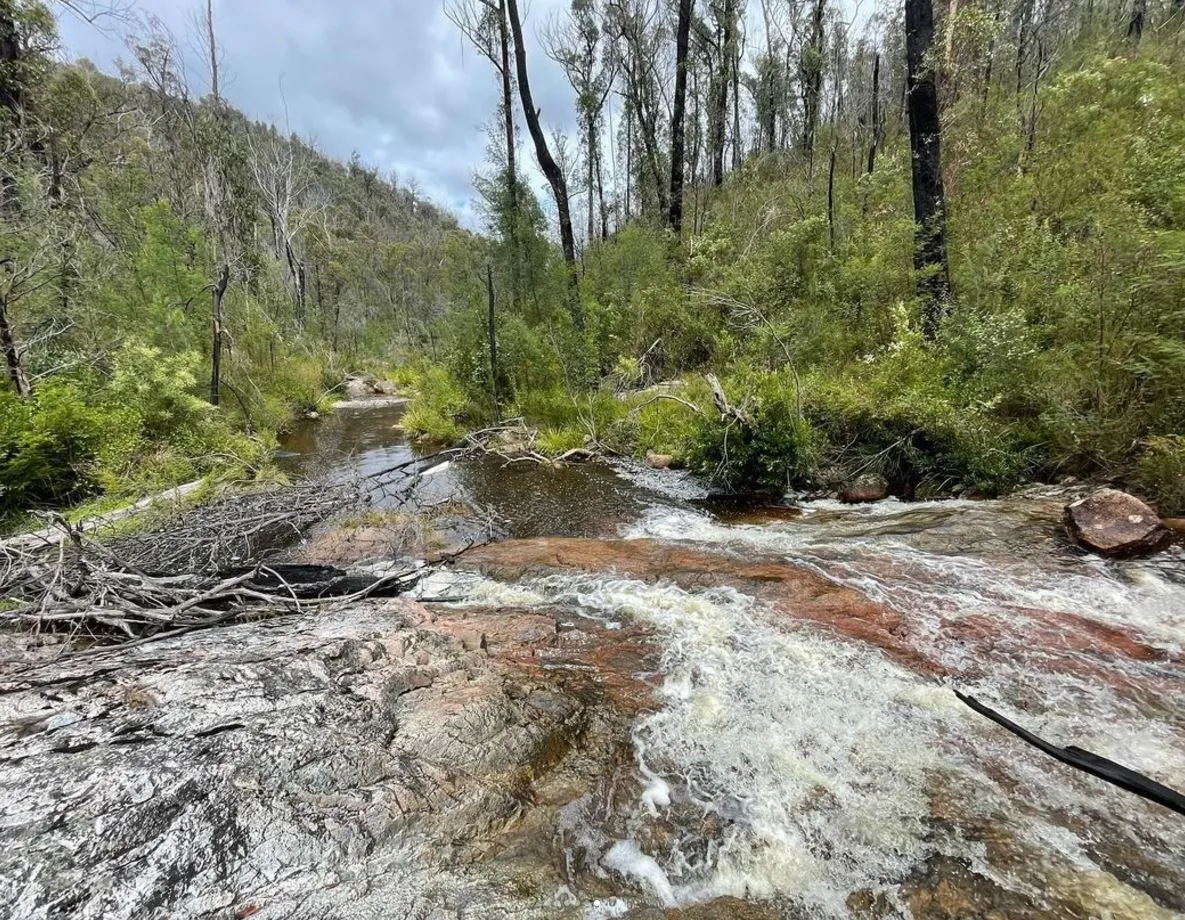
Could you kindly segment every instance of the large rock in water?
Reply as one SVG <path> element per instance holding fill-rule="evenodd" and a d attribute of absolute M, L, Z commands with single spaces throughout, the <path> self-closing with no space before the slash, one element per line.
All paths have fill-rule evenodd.
<path fill-rule="evenodd" d="M 348 400 L 358 400 L 367 398 L 375 394 L 369 384 L 363 378 L 349 378 L 345 384 L 345 395 Z"/>
<path fill-rule="evenodd" d="M 880 474 L 861 474 L 840 492 L 841 501 L 851 504 L 874 502 L 880 501 L 888 496 L 888 483 Z"/>
<path fill-rule="evenodd" d="M 1064 513 L 1064 521 L 1071 536 L 1083 546 L 1102 555 L 1121 557 L 1153 552 L 1163 547 L 1172 536 L 1150 507 L 1135 497 L 1118 490 L 1108 488 L 1099 490 L 1066 506 Z"/>

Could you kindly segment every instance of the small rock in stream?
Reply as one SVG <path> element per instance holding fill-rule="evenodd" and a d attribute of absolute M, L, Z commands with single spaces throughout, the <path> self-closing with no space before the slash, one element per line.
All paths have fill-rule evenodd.
<path fill-rule="evenodd" d="M 889 488 L 887 480 L 878 474 L 867 473 L 859 476 L 841 491 L 839 497 L 841 501 L 851 504 L 868 503 L 880 501 L 887 497 Z"/>

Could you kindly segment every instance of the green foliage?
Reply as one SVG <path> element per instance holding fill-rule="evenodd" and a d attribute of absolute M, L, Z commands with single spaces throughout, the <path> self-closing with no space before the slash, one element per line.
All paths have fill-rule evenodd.
<path fill-rule="evenodd" d="M 445 444 L 450 444 L 460 440 L 464 433 L 463 421 L 469 420 L 470 404 L 465 392 L 444 368 L 424 364 L 414 372 L 403 374 L 403 383 L 411 385 L 414 394 L 412 402 L 403 417 L 402 424 L 411 436 Z"/>
<path fill-rule="evenodd" d="M 722 382 L 732 404 L 742 407 L 752 424 L 748 426 L 715 417 L 698 428 L 689 457 L 692 466 L 727 488 L 751 489 L 780 495 L 807 482 L 821 454 L 822 441 L 814 427 L 799 413 L 797 384 L 788 372 L 768 373 L 741 368 L 737 374 Z"/>
<path fill-rule="evenodd" d="M 566 427 L 564 428 L 550 428 L 539 431 L 535 445 L 538 451 L 546 456 L 553 457 L 562 456 L 565 452 L 583 447 L 585 443 L 585 433 L 578 428 Z"/>
<path fill-rule="evenodd" d="M 1133 481 L 1134 485 L 1157 506 L 1159 513 L 1167 518 L 1185 516 L 1185 436 L 1165 436 L 1148 439 L 1137 461 Z"/>
<path fill-rule="evenodd" d="M 258 470 L 270 457 L 271 440 L 249 438 L 233 430 L 227 419 L 196 395 L 198 356 L 191 354 L 165 355 L 153 347 L 131 341 L 116 353 L 106 379 L 92 373 L 57 378 L 38 388 L 33 399 L 22 400 L 7 392 L 0 392 L 0 503 L 0 516 L 38 506 L 67 504 L 104 492 L 110 495 L 132 497 L 219 471 L 240 475 Z"/>
<path fill-rule="evenodd" d="M 63 504 L 91 494 L 95 488 L 95 462 L 106 432 L 119 424 L 119 418 L 87 405 L 83 386 L 74 381 L 55 381 L 40 388 L 35 399 L 22 400 L 7 392 L 0 393 L 0 508 L 4 514 L 48 504 Z"/>
<path fill-rule="evenodd" d="M 1185 89 L 1176 35 L 1148 32 L 1136 51 L 1085 29 L 1020 96 L 1000 68 L 987 86 L 987 50 L 1001 39 L 1001 22 L 977 5 L 959 7 L 942 67 L 944 155 L 953 300 L 933 343 L 918 335 L 910 154 L 900 119 L 887 118 L 871 174 L 863 101 L 819 126 L 814 158 L 768 147 L 788 128 L 790 71 L 781 53 L 757 55 L 751 86 L 762 145 L 719 189 L 690 174 L 684 235 L 658 229 L 654 184 L 637 149 L 632 202 L 643 216 L 582 247 L 577 287 L 585 325 L 573 323 L 568 270 L 549 235 L 547 210 L 521 178 L 511 192 L 497 127 L 486 170 L 475 181 L 486 235 L 471 235 L 410 190 L 385 181 L 357 158 L 341 165 L 228 109 L 181 99 L 169 43 L 157 35 L 136 50 L 137 74 L 120 79 L 53 63 L 54 23 L 44 3 L 16 3 L 28 51 L 11 74 L 26 93 L 25 125 L 4 124 L 3 167 L 21 204 L 0 223 L 0 301 L 36 393 L 26 400 L 0 390 L 0 512 L 141 491 L 220 471 L 259 472 L 275 435 L 294 415 L 321 410 L 348 371 L 395 363 L 394 379 L 416 395 L 404 421 L 411 434 L 449 443 L 501 416 L 523 416 L 541 451 L 555 456 L 590 440 L 626 454 L 671 453 L 730 488 L 780 491 L 875 468 L 903 493 L 958 484 L 991 494 L 1033 475 L 1135 471 L 1132 480 L 1165 508 L 1181 510 L 1185 383 Z M 211 357 L 212 287 L 224 260 L 234 267 L 224 303 L 225 346 L 220 408 L 206 406 Z M 715 371 L 754 426 L 720 423 L 703 378 Z M 857 44 L 845 60 L 852 86 L 867 86 L 872 48 Z M 498 361 L 489 360 L 487 285 L 492 286 Z M 822 67 L 819 49 L 808 47 L 798 67 L 809 76 Z M 45 149 L 55 150 L 61 176 L 45 168 Z"/>

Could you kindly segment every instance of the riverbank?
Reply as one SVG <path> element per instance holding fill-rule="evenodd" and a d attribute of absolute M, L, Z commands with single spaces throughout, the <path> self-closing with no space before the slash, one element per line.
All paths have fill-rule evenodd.
<path fill-rule="evenodd" d="M 477 447 L 513 462 L 573 462 L 626 459 L 658 469 L 687 469 L 720 491 L 774 501 L 833 498 L 856 503 L 894 497 L 906 500 L 996 497 L 1030 485 L 1078 484 L 1124 487 L 1149 503 L 1165 519 L 1185 515 L 1185 451 L 1174 439 L 1160 439 L 1138 456 L 1106 468 L 1084 456 L 1054 458 L 1032 432 L 989 420 L 978 410 L 960 406 L 948 399 L 873 391 L 858 395 L 827 379 L 800 380 L 792 371 L 717 379 L 712 375 L 692 375 L 640 389 L 609 385 L 582 395 L 561 392 L 527 393 L 504 409 L 499 422 L 463 391 L 442 367 L 407 372 L 410 401 L 404 425 L 410 437 L 432 444 Z"/>

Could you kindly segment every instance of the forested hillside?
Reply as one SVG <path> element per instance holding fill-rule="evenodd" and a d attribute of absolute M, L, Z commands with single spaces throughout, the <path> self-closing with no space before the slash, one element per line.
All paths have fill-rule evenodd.
<path fill-rule="evenodd" d="M 474 239 L 434 205 L 356 161 L 338 164 L 272 125 L 251 123 L 222 99 L 215 70 L 211 91 L 197 99 L 185 80 L 179 39 L 150 23 L 131 38 L 124 73 L 104 76 L 87 63 L 55 64 L 57 4 L 4 0 L 0 4 L 0 124 L 4 136 L 0 170 L 0 337 L 8 384 L 0 393 L 0 511 L 74 502 L 98 493 L 133 494 L 213 471 L 253 476 L 270 461 L 275 430 L 297 414 L 321 407 L 350 371 L 395 348 L 433 354 L 435 324 L 450 302 L 450 279 L 471 269 Z M 216 49 L 217 35 L 212 21 L 201 40 Z"/>
<path fill-rule="evenodd" d="M 411 432 L 446 441 L 500 419 L 523 417 L 543 454 L 585 446 L 608 452 L 669 454 L 734 489 L 834 488 L 864 473 L 880 473 L 899 494 L 1004 490 L 1027 479 L 1103 475 L 1124 479 L 1173 514 L 1185 510 L 1185 10 L 1179 1 L 911 0 L 870 9 L 824 0 L 574 0 L 561 16 L 529 22 L 518 0 L 448 0 L 445 11 L 484 60 L 502 103 L 491 115 L 489 157 L 474 179 L 485 232 L 470 235 L 430 204 L 355 162 L 340 166 L 276 128 L 248 122 L 220 96 L 216 52 L 209 91 L 198 98 L 183 79 L 176 39 L 149 28 L 133 42 L 128 71 L 116 76 L 54 63 L 54 3 L 0 0 L 2 159 L 0 331 L 8 378 L 0 397 L 0 503 L 6 511 L 142 490 L 222 468 L 254 474 L 266 465 L 276 429 L 295 414 L 318 406 L 351 369 L 384 364 L 419 393 L 406 421 Z M 533 102 L 534 32 L 568 78 L 580 136 L 563 138 Z M 534 195 L 528 163 L 537 165 L 550 194 Z M 202 36 L 207 53 L 217 45 L 212 15 Z"/>
<path fill-rule="evenodd" d="M 1027 479 L 1098 475 L 1123 478 L 1172 512 L 1185 510 L 1185 158 L 1185 10 L 1180 3 L 1083 3 L 1071 0 L 912 0 L 866 9 L 824 0 L 575 0 L 568 16 L 537 25 L 549 53 L 569 75 L 582 136 L 570 144 L 537 125 L 517 0 L 454 0 L 450 17 L 487 58 L 507 112 L 524 112 L 533 150 L 557 201 L 560 247 L 541 245 L 542 224 L 516 170 L 517 118 L 506 118 L 482 185 L 495 252 L 498 328 L 496 383 L 501 415 L 521 415 L 541 432 L 536 446 L 555 453 L 586 442 L 614 451 L 669 453 L 734 488 L 835 488 L 863 473 L 881 474 L 897 492 L 999 492 Z M 438 377 L 409 422 L 445 439 L 496 415 L 484 324 L 477 306 L 451 324 L 450 388 Z M 723 379 L 714 404 L 704 372 Z M 674 379 L 675 389 L 645 389 Z"/>

